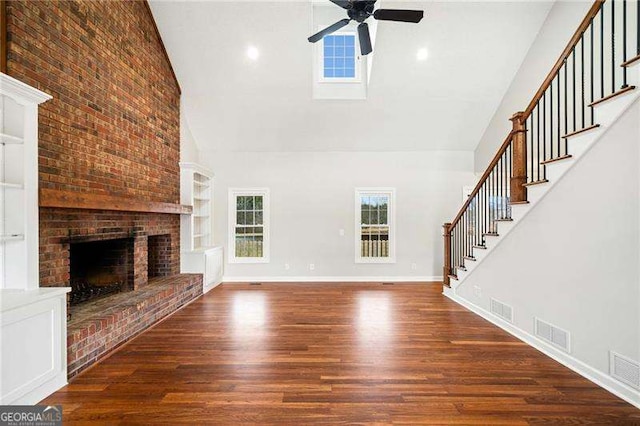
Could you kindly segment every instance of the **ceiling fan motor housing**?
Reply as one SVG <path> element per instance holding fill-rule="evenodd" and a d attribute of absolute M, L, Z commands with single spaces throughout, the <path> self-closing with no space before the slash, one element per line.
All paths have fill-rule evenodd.
<path fill-rule="evenodd" d="M 347 10 L 348 15 L 351 19 L 361 23 L 363 22 L 373 14 L 374 8 L 375 0 L 366 1 L 356 1 L 350 4 L 353 6 Z"/>

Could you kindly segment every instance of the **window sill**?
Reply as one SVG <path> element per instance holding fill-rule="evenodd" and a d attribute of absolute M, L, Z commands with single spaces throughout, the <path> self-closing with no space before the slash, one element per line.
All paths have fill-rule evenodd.
<path fill-rule="evenodd" d="M 356 264 L 394 264 L 396 263 L 396 259 L 392 257 L 390 258 L 356 258 L 355 261 Z"/>
<path fill-rule="evenodd" d="M 270 262 L 269 258 L 238 258 L 234 257 L 228 259 L 228 263 L 231 264 L 263 264 L 268 263 Z"/>

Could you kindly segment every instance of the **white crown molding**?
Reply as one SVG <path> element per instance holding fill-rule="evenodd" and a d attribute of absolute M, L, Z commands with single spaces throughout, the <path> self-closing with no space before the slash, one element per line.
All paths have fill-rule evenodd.
<path fill-rule="evenodd" d="M 51 99 L 52 99 L 52 96 L 28 85 L 18 80 L 3 73 L 0 73 L 0 94 L 8 96 L 12 98 L 22 105 L 35 104 L 39 104 Z"/>

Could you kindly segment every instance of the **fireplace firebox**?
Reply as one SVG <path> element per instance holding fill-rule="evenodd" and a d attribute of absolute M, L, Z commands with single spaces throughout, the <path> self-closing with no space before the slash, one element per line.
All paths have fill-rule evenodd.
<path fill-rule="evenodd" d="M 134 251 L 132 238 L 116 239 L 74 243 L 70 244 L 70 282 L 72 290 L 70 294 L 69 302 L 71 306 L 80 304 L 116 293 L 133 289 L 133 257 Z"/>

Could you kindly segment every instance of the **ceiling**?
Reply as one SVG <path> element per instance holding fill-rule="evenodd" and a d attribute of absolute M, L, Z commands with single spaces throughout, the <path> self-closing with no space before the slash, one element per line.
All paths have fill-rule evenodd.
<path fill-rule="evenodd" d="M 313 48 L 306 38 L 313 32 L 312 5 L 310 1 L 205 2 L 152 0 L 151 8 L 182 89 L 186 119 L 200 150 L 226 151 L 390 151 L 473 150 L 477 144 L 538 32 L 552 4 L 544 1 L 484 2 L 405 2 L 384 0 L 383 7 L 425 9 L 425 17 L 420 24 L 383 22 L 378 25 L 373 66 L 366 100 L 313 100 L 312 95 Z M 248 46 L 255 46 L 261 55 L 254 62 L 247 57 Z M 428 59 L 418 62 L 415 55 L 420 48 L 427 48 Z"/>

